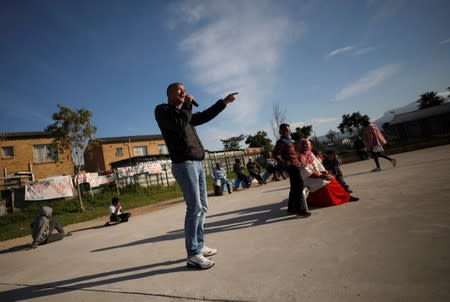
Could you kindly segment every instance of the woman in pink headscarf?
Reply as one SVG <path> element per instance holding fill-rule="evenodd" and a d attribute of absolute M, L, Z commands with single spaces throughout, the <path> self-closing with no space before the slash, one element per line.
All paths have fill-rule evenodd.
<path fill-rule="evenodd" d="M 301 175 L 304 181 L 304 186 L 309 188 L 309 192 L 307 202 L 309 206 L 317 206 L 322 207 L 327 206 L 338 205 L 350 201 L 355 201 L 359 199 L 350 195 L 344 189 L 335 179 L 332 175 L 328 173 L 322 164 L 312 152 L 312 143 L 307 139 L 302 139 L 299 150 L 299 160 L 301 164 Z"/>

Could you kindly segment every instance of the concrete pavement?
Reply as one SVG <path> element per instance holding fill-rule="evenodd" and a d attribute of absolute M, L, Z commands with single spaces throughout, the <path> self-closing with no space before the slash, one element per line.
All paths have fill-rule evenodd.
<path fill-rule="evenodd" d="M 197 300 L 210 301 L 450 301 L 450 202 L 450 145 L 393 155 L 399 162 L 395 169 L 385 159 L 380 159 L 383 171 L 375 173 L 368 172 L 374 167 L 373 159 L 344 165 L 347 181 L 360 201 L 334 207 L 313 209 L 313 215 L 306 219 L 285 215 L 289 185 L 288 179 L 218 197 L 209 197 L 210 209 L 207 220 L 206 243 L 220 250 L 214 258 L 217 265 L 205 272 L 186 268 L 183 232 L 185 204 L 179 203 L 157 211 L 132 217 L 129 223 L 108 227 L 99 227 L 75 230 L 72 237 L 32 250 L 12 249 L 0 251 L 0 301 L 193 301 Z"/>

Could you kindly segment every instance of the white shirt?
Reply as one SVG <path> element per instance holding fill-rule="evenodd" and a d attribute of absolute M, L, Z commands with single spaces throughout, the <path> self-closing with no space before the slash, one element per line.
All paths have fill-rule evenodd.
<path fill-rule="evenodd" d="M 115 213 L 116 209 L 116 207 L 112 204 L 111 203 L 108 209 L 109 215 L 110 216 Z M 120 215 L 121 213 L 121 208 L 120 206 L 118 213 L 117 211 L 117 215 Z"/>

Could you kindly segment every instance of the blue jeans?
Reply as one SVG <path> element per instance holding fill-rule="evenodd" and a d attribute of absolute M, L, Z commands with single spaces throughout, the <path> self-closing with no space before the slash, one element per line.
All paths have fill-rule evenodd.
<path fill-rule="evenodd" d="M 184 161 L 186 162 L 172 164 L 172 173 L 179 184 L 183 193 L 186 204 L 185 227 L 184 225 L 185 237 L 185 244 L 188 257 L 189 257 L 199 254 L 204 245 L 204 227 L 205 217 L 208 207 L 205 175 L 203 171 L 201 161 Z"/>

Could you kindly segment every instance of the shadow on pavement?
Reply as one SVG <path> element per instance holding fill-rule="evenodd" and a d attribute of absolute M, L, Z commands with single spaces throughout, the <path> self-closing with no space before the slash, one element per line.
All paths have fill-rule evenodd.
<path fill-rule="evenodd" d="M 0 250 L 0 254 L 3 254 L 16 252 L 30 250 L 30 244 L 23 244 L 18 246 L 17 246 L 2 250 Z"/>
<path fill-rule="evenodd" d="M 174 298 L 187 298 L 155 293 L 144 293 L 128 292 L 95 288 L 94 287 L 143 278 L 147 278 L 152 276 L 183 271 L 195 271 L 186 267 L 184 258 L 178 260 L 168 261 L 146 265 L 122 269 L 73 278 L 59 281 L 33 285 L 0 283 L 1 285 L 14 286 L 20 287 L 15 289 L 0 292 L 1 301 L 18 301 L 60 294 L 66 292 L 80 290 L 84 291 L 118 293 L 133 294 Z M 173 265 L 179 265 L 175 267 L 167 267 Z M 183 266 L 179 266 L 182 262 Z"/>
<path fill-rule="evenodd" d="M 218 221 L 210 222 L 205 224 L 206 232 L 209 234 L 252 227 L 293 219 L 299 219 L 295 216 L 290 216 L 286 215 L 286 211 L 281 209 L 287 204 L 287 199 L 281 202 L 276 204 L 265 205 L 221 213 L 206 217 L 209 219 L 216 217 L 231 215 L 239 215 Z M 169 240 L 174 240 L 184 238 L 184 232 L 181 228 L 177 230 L 171 231 L 166 234 L 158 236 L 130 242 L 125 244 L 113 246 L 93 250 L 90 252 L 98 252 L 144 244 L 159 242 Z"/>

